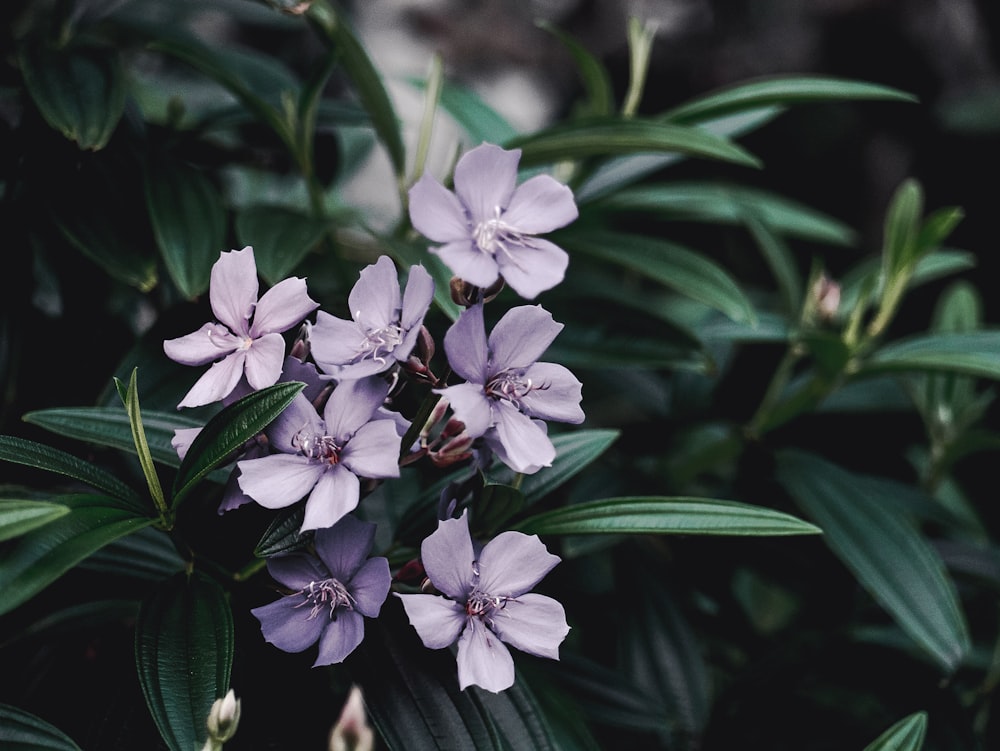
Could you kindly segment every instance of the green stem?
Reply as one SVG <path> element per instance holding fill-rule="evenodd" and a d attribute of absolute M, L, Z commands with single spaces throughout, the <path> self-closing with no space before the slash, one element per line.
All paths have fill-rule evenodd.
<path fill-rule="evenodd" d="M 251 561 L 232 575 L 233 580 L 238 582 L 245 581 L 266 567 L 266 559 L 256 559 Z"/>

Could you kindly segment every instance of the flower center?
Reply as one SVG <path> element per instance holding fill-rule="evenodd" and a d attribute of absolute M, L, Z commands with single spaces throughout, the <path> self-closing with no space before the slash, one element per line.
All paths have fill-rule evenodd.
<path fill-rule="evenodd" d="M 380 328 L 369 330 L 366 334 L 364 340 L 359 344 L 358 353 L 355 357 L 354 362 L 370 358 L 383 366 L 386 361 L 386 356 L 402 343 L 404 331 L 400 325 L 390 324 Z"/>
<path fill-rule="evenodd" d="M 465 611 L 468 616 L 478 618 L 489 628 L 493 627 L 494 614 L 498 611 L 503 610 L 508 602 L 515 598 L 505 595 L 491 595 L 480 590 L 478 583 L 480 573 L 478 561 L 473 561 L 473 573 L 476 583 L 466 602 Z"/>
<path fill-rule="evenodd" d="M 507 401 L 520 410 L 522 399 L 533 391 L 547 388 L 546 384 L 535 384 L 531 378 L 526 378 L 522 370 L 504 370 L 488 382 L 484 389 L 487 396 L 499 400 Z"/>
<path fill-rule="evenodd" d="M 501 218 L 501 208 L 497 205 L 494 209 L 494 216 L 489 219 L 480 222 L 473 228 L 473 238 L 477 247 L 483 252 L 494 256 L 498 250 L 510 257 L 510 251 L 506 244 L 511 241 L 521 244 L 527 244 L 520 232 L 504 222 Z"/>
<path fill-rule="evenodd" d="M 308 621 L 317 617 L 322 610 L 328 609 L 328 617 L 332 620 L 336 620 L 336 610 L 341 607 L 347 610 L 353 610 L 356 603 L 355 599 L 341 582 L 333 577 L 319 581 L 312 581 L 298 593 L 304 596 L 303 602 L 295 606 L 296 608 L 311 605 Z"/>
<path fill-rule="evenodd" d="M 331 465 L 339 464 L 339 455 L 344 446 L 339 445 L 333 436 L 308 432 L 305 427 L 292 437 L 291 442 L 292 447 L 301 455 L 311 459 L 327 462 Z"/>

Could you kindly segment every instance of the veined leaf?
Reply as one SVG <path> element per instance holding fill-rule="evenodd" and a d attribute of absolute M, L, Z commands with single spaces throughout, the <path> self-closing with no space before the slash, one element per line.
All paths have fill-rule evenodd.
<path fill-rule="evenodd" d="M 922 711 L 908 716 L 894 724 L 869 745 L 865 747 L 864 751 L 918 751 L 922 748 L 927 724 L 927 713 Z"/>
<path fill-rule="evenodd" d="M 904 339 L 882 347 L 866 360 L 859 370 L 860 375 L 889 372 L 917 371 L 957 373 L 993 379 L 1000 379 L 1000 331 L 989 330 L 969 331 L 971 332 L 925 334 Z"/>
<path fill-rule="evenodd" d="M 270 284 L 274 285 L 290 275 L 298 264 L 323 237 L 329 228 L 329 223 L 303 214 L 284 206 L 255 205 L 238 211 L 235 222 L 235 231 L 240 244 L 253 246 L 258 273 Z"/>
<path fill-rule="evenodd" d="M 57 728 L 38 717 L 18 708 L 5 704 L 0 704 L 0 746 L 11 751 L 81 751 L 75 742 Z"/>
<path fill-rule="evenodd" d="M 249 440 L 262 431 L 286 408 L 306 384 L 299 382 L 280 383 L 252 393 L 231 404 L 212 417 L 192 443 L 179 468 L 175 479 L 173 503 L 174 508 L 190 490 L 209 472 L 224 462 Z"/>
<path fill-rule="evenodd" d="M 0 589 L 3 593 L 0 603 L 0 615 L 13 610 L 45 588 L 86 557 L 110 542 L 153 523 L 154 519 L 139 514 L 136 510 L 117 499 L 96 495 L 71 495 L 58 497 L 58 502 L 69 507 L 68 513 L 44 526 L 20 537 L 4 550 L 0 562 Z"/>
<path fill-rule="evenodd" d="M 821 529 L 796 517 L 771 509 L 725 500 L 685 497 L 624 497 L 597 500 L 568 506 L 536 515 L 522 521 L 515 528 L 527 534 L 683 534 L 736 535 L 745 536 L 819 534 Z"/>
<path fill-rule="evenodd" d="M 136 624 L 135 652 L 139 678 L 147 704 L 164 740 L 172 751 L 189 751 L 200 748 L 207 736 L 206 720 L 214 700 L 224 696 L 229 687 L 234 645 L 232 614 L 224 591 L 215 581 L 197 572 L 183 572 L 162 582 L 140 608 Z"/>
<path fill-rule="evenodd" d="M 778 479 L 802 509 L 823 528 L 825 541 L 834 553 L 851 571 L 862 585 L 892 616 L 898 625 L 948 672 L 954 671 L 970 648 L 968 629 L 954 587 L 939 557 L 916 528 L 893 508 L 891 489 L 886 482 L 853 474 L 821 458 L 803 452 L 788 450 L 778 454 Z"/>
<path fill-rule="evenodd" d="M 0 502 L 0 541 L 7 540 L 27 533 L 34 529 L 41 527 L 69 513 L 69 507 L 61 504 L 44 501 L 14 499 L 2 498 Z"/>

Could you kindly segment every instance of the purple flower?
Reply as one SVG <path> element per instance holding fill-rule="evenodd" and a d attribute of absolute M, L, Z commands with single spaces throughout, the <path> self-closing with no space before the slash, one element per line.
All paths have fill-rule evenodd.
<path fill-rule="evenodd" d="M 376 263 L 363 269 L 349 296 L 352 321 L 340 319 L 322 311 L 317 313 L 317 322 L 310 332 L 311 351 L 316 362 L 324 371 L 341 379 L 356 379 L 386 371 L 395 361 L 405 361 L 414 347 L 425 315 L 433 298 L 433 280 L 421 266 L 411 267 L 405 295 L 401 295 L 396 269 L 388 256 L 381 256 Z"/>
<path fill-rule="evenodd" d="M 536 656 L 558 659 L 558 648 L 569 630 L 562 605 L 550 597 L 529 592 L 561 559 L 549 553 L 538 537 L 511 531 L 500 534 L 486 545 L 477 556 L 468 528 L 467 511 L 461 518 L 440 521 L 438 529 L 424 540 L 421 547 L 422 563 L 432 584 L 448 598 L 427 594 L 397 595 L 402 601 L 408 617 L 426 647 L 438 650 L 458 641 L 458 675 L 461 689 L 473 684 L 495 693 L 508 688 L 514 683 L 514 660 L 503 642 Z"/>
<path fill-rule="evenodd" d="M 445 335 L 444 345 L 451 368 L 468 382 L 439 390 L 449 401 L 456 418 L 464 423 L 470 437 L 484 436 L 505 463 L 517 472 L 531 473 L 550 464 L 555 457 L 555 450 L 540 419 L 579 424 L 585 416 L 580 406 L 582 385 L 565 366 L 537 361 L 563 327 L 539 306 L 521 306 L 510 309 L 498 322 L 487 340 L 484 327 L 483 306 L 479 304 L 465 310 Z"/>
<path fill-rule="evenodd" d="M 387 559 L 382 557 L 367 558 L 373 544 L 376 525 L 346 516 L 331 528 L 317 530 L 314 540 L 317 557 L 303 552 L 270 558 L 266 564 L 273 579 L 295 592 L 273 603 L 250 610 L 260 622 L 264 639 L 285 652 L 301 652 L 318 641 L 319 651 L 313 667 L 342 662 L 362 641 L 364 633 L 363 617 L 376 618 L 390 589 L 391 577 Z"/>
<path fill-rule="evenodd" d="M 258 300 L 258 282 L 253 250 L 250 246 L 239 251 L 223 252 L 212 268 L 209 296 L 213 312 L 220 323 L 207 323 L 196 332 L 164 342 L 164 350 L 169 358 L 186 365 L 199 366 L 215 361 L 211 368 L 197 381 L 177 407 L 195 407 L 215 402 L 229 395 L 244 376 L 252 389 L 261 389 L 276 383 L 281 373 L 285 345 L 282 333 L 301 321 L 319 305 L 308 297 L 304 280 L 300 278 L 285 279 L 270 289 Z"/>
<path fill-rule="evenodd" d="M 356 507 L 360 497 L 360 477 L 380 479 L 399 476 L 398 462 L 401 440 L 395 419 L 379 417 L 379 410 L 387 394 L 388 385 L 377 377 L 343 382 L 335 388 L 326 404 L 322 419 L 306 398 L 299 394 L 266 431 L 271 445 L 281 453 L 238 462 L 240 488 L 263 507 L 274 509 L 288 507 L 308 494 L 302 530 L 330 527 Z"/>
<path fill-rule="evenodd" d="M 484 144 L 464 154 L 454 169 L 454 194 L 426 174 L 409 190 L 409 212 L 413 226 L 431 240 L 444 245 L 432 249 L 457 276 L 469 283 L 484 288 L 494 283 L 500 275 L 522 297 L 530 299 L 562 281 L 568 262 L 567 252 L 550 242 L 533 236 L 566 226 L 579 215 L 570 189 L 547 175 L 534 176 L 516 188 L 517 168 L 521 153 L 519 149 L 507 151 L 491 144 Z"/>

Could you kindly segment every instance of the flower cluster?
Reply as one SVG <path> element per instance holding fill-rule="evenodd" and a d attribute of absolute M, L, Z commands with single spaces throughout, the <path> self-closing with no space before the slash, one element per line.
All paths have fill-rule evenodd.
<path fill-rule="evenodd" d="M 234 399 L 282 381 L 301 381 L 306 387 L 235 462 L 219 513 L 253 502 L 265 508 L 301 512 L 300 548 L 267 559 L 268 572 L 285 593 L 281 599 L 253 610 L 265 639 L 284 651 L 300 652 L 318 643 L 316 666 L 342 662 L 363 639 L 364 619 L 377 617 L 393 582 L 387 558 L 370 556 L 376 527 L 352 515 L 368 491 L 425 456 L 439 467 L 466 461 L 485 470 L 494 459 L 525 475 L 552 464 L 557 452 L 548 436 L 547 422 L 582 423 L 581 384 L 564 366 L 539 360 L 563 327 L 540 305 L 514 306 L 486 333 L 486 305 L 503 284 L 529 300 L 562 281 L 569 259 L 561 247 L 535 236 L 562 227 L 578 216 L 571 190 L 544 174 L 517 185 L 518 152 L 485 144 L 465 154 L 455 167 L 453 193 L 426 175 L 409 191 L 412 227 L 440 246 L 429 248 L 453 271 L 452 295 L 464 308 L 443 339 L 449 376 L 439 379 L 431 369 L 435 341 L 424 324 L 435 293 L 431 275 L 419 264 L 409 268 L 404 290 L 392 260 L 385 256 L 363 269 L 348 298 L 349 318 L 330 315 L 309 298 L 303 278 L 285 279 L 259 297 L 253 248 L 223 253 L 213 267 L 209 296 L 215 319 L 193 333 L 163 342 L 166 356 L 184 365 L 211 365 L 178 405 L 192 407 Z M 530 590 L 560 561 L 534 536 L 505 531 L 482 544 L 472 539 L 468 518 L 476 511 L 473 497 L 455 518 L 457 502 L 444 507 L 437 529 L 422 542 L 420 559 L 410 562 L 428 575 L 422 593 L 397 592 L 414 629 L 429 649 L 457 643 L 459 683 L 498 692 L 514 684 L 513 660 L 504 643 L 537 656 L 558 659 L 558 647 L 569 631 L 562 605 Z M 416 426 L 392 407 L 407 382 L 428 388 L 425 398 L 431 416 Z M 173 444 L 181 456 L 190 449 L 198 430 L 178 430 Z M 287 357 L 283 333 L 300 324 L 301 332 Z"/>

